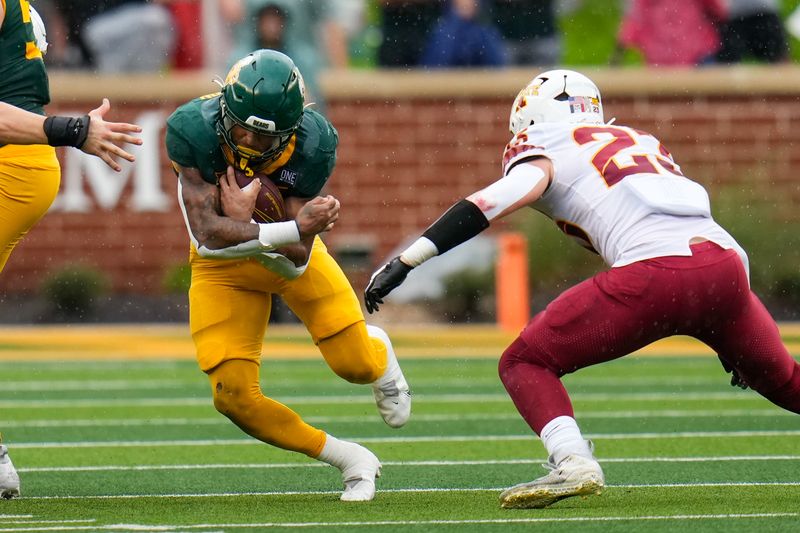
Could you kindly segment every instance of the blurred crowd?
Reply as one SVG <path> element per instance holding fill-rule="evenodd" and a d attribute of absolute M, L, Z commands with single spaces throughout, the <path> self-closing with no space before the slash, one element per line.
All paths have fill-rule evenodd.
<path fill-rule="evenodd" d="M 435 68 L 498 67 L 524 65 L 550 66 L 562 63 L 564 36 L 559 23 L 591 0 L 35 0 L 33 4 L 44 18 L 51 47 L 46 61 L 51 68 L 90 69 L 103 73 L 202 69 L 222 70 L 253 49 L 267 47 L 284 51 L 295 60 L 312 88 L 320 71 L 330 67 Z M 648 65 L 701 65 L 747 61 L 775 63 L 789 61 L 789 35 L 800 36 L 800 10 L 782 17 L 783 0 L 603 0 L 604 8 L 620 13 L 615 38 L 616 48 L 609 61 L 616 64 L 632 52 Z"/>

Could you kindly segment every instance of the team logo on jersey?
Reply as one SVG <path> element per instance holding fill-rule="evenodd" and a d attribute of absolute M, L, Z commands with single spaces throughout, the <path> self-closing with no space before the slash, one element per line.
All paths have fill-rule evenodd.
<path fill-rule="evenodd" d="M 291 186 L 294 186 L 297 180 L 297 172 L 293 170 L 285 168 L 281 170 L 278 181 L 285 183 Z"/>
<path fill-rule="evenodd" d="M 598 98 L 586 96 L 570 96 L 568 99 L 571 113 L 582 113 L 586 112 L 595 113 L 600 113 L 600 104 Z"/>

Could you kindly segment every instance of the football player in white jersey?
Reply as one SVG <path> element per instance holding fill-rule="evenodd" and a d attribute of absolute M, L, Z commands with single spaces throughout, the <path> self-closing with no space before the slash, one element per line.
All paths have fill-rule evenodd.
<path fill-rule="evenodd" d="M 561 229 L 601 255 L 610 268 L 564 292 L 530 321 L 515 341 L 504 351 L 499 364 L 500 378 L 523 418 L 540 438 L 549 454 L 549 475 L 509 488 L 499 496 L 503 508 L 540 508 L 570 496 L 600 493 L 605 485 L 603 472 L 576 423 L 571 402 L 559 378 L 583 367 L 619 358 L 659 339 L 678 334 L 694 336 L 714 349 L 726 371 L 733 373 L 732 384 L 754 389 L 775 404 L 800 414 L 800 367 L 783 345 L 775 322 L 749 286 L 747 255 L 733 238 L 712 219 L 706 190 L 683 175 L 669 153 L 652 134 L 604 122 L 600 91 L 590 79 L 574 71 L 554 70 L 538 75 L 517 96 L 510 115 L 511 140 L 504 152 L 502 178 L 453 205 L 407 249 L 373 274 L 364 296 L 368 312 L 377 311 L 385 296 L 402 283 L 411 269 L 482 232 L 493 221 L 529 205 L 553 219 Z"/>

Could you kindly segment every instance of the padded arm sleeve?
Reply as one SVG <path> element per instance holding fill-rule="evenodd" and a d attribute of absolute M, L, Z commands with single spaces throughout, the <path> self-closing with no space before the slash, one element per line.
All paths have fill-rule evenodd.
<path fill-rule="evenodd" d="M 489 226 L 489 222 L 487 218 L 478 206 L 469 200 L 463 199 L 455 204 L 447 211 L 423 233 L 422 237 L 426 238 L 434 244 L 440 255 L 477 235 Z"/>

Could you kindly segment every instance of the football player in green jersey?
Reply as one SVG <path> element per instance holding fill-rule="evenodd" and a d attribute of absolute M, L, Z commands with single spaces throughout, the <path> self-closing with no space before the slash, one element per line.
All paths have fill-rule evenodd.
<path fill-rule="evenodd" d="M 386 332 L 366 323 L 354 290 L 317 235 L 332 228 L 338 217 L 339 201 L 331 196 L 319 196 L 334 167 L 339 135 L 325 117 L 305 106 L 303 79 L 290 57 L 273 50 L 257 50 L 236 63 L 221 86 L 221 92 L 195 99 L 178 108 L 167 120 L 166 148 L 178 176 L 179 200 L 191 241 L 190 325 L 200 367 L 209 376 L 215 408 L 248 434 L 269 444 L 326 462 L 342 470 L 344 489 L 342 501 L 368 501 L 375 496 L 375 478 L 380 475 L 380 463 L 371 451 L 353 442 L 342 441 L 304 422 L 292 409 L 263 395 L 259 376 L 262 341 L 269 319 L 272 294 L 278 294 L 304 323 L 328 365 L 338 375 L 351 383 L 370 384 L 379 410 L 386 423 L 392 427 L 404 426 L 411 413 L 410 391 Z M 234 177 L 234 168 L 249 174 L 264 173 L 281 189 L 288 218 L 284 221 L 257 224 L 251 220 L 260 180 L 240 189 Z"/>
<path fill-rule="evenodd" d="M 104 98 L 101 105 L 82 117 L 46 116 L 24 110 L 4 102 L 0 102 L 0 149 L 5 145 L 30 145 L 73 146 L 88 154 L 100 158 L 111 168 L 117 172 L 121 172 L 121 167 L 115 158 L 124 159 L 131 162 L 135 161 L 135 157 L 119 146 L 123 144 L 142 145 L 141 139 L 132 135 L 141 132 L 141 128 L 135 124 L 108 122 L 102 118 L 110 109 L 110 102 Z"/>
<path fill-rule="evenodd" d="M 0 5 L 0 86 L 0 272 L 5 265 L 13 249 L 22 237 L 45 213 L 55 198 L 60 182 L 60 168 L 53 146 L 73 146 L 102 159 L 117 172 L 120 168 L 114 156 L 133 161 L 135 157 L 118 146 L 123 143 L 141 144 L 141 140 L 131 135 L 142 130 L 133 124 L 105 122 L 103 118 L 111 106 L 104 98 L 102 105 L 81 117 L 45 116 L 43 107 L 49 102 L 49 84 L 42 57 L 47 47 L 43 22 L 26 0 L 1 0 Z M 20 496 L 20 481 L 5 445 L 0 444 L 0 499 Z"/>
<path fill-rule="evenodd" d="M 141 144 L 141 140 L 131 135 L 140 131 L 139 127 L 131 124 L 105 122 L 103 117 L 110 107 L 106 99 L 98 108 L 81 117 L 44 116 L 44 106 L 50 101 L 48 80 L 42 57 L 47 45 L 42 21 L 26 0 L 12 0 L 0 3 L 0 78 L 3 82 L 0 86 L 0 189 L 3 193 L 0 208 L 0 272 L 18 241 L 45 213 L 54 199 L 60 184 L 60 168 L 53 146 L 74 146 L 99 157 L 115 170 L 121 169 L 114 156 L 133 161 L 133 156 L 117 145 L 124 143 Z"/>

